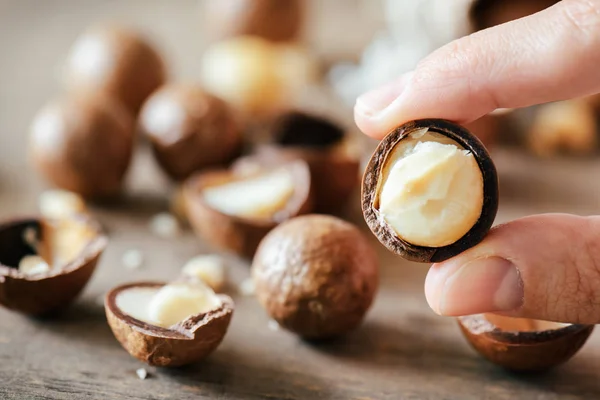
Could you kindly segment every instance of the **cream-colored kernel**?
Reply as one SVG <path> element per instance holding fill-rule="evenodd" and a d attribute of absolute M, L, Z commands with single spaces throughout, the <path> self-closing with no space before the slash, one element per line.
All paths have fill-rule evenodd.
<path fill-rule="evenodd" d="M 182 269 L 182 275 L 205 283 L 215 291 L 218 292 L 222 290 L 226 282 L 226 263 L 222 256 L 211 254 L 213 255 L 202 255 L 194 257 L 187 262 Z"/>
<path fill-rule="evenodd" d="M 481 214 L 483 203 L 483 179 L 481 171 L 473 155 L 451 139 L 425 130 L 421 130 L 402 140 L 393 150 L 386 163 L 379 186 L 379 211 L 382 218 L 396 233 L 402 239 L 414 245 L 429 247 L 440 247 L 454 243 L 466 234 L 478 220 Z"/>

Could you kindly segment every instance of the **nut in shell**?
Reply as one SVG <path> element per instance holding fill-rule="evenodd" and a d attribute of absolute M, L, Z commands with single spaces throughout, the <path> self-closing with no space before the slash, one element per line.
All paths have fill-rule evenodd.
<path fill-rule="evenodd" d="M 96 26 L 89 29 L 80 36 L 73 45 L 66 62 L 65 73 L 66 86 L 72 91 L 102 93 L 118 100 L 135 116 L 144 101 L 154 90 L 166 81 L 166 70 L 163 59 L 148 41 L 136 32 L 118 26 Z"/>
<path fill-rule="evenodd" d="M 233 301 L 228 296 L 216 294 L 206 285 L 181 283 L 166 284 L 162 283 L 141 282 L 123 285 L 113 289 L 106 296 L 105 309 L 109 325 L 118 341 L 132 356 L 150 365 L 165 367 L 174 367 L 189 364 L 203 359 L 215 350 L 221 342 L 227 331 L 234 309 Z"/>
<path fill-rule="evenodd" d="M 362 209 L 367 224 L 378 239 L 391 251 L 409 260 L 423 262 L 438 262 L 452 257 L 480 242 L 488 232 L 495 218 L 498 206 L 498 180 L 495 167 L 486 149 L 478 139 L 464 128 L 443 120 L 419 120 L 402 125 L 386 136 L 378 146 L 368 164 L 363 178 L 362 195 Z"/>
<path fill-rule="evenodd" d="M 567 361 L 583 346 L 593 330 L 593 325 L 564 324 L 552 322 L 508 317 L 489 314 L 479 314 L 470 316 L 460 317 L 458 321 L 462 332 L 470 343 L 479 353 L 490 361 L 505 368 L 517 371 L 539 371 L 549 369 Z"/>
<path fill-rule="evenodd" d="M 241 130 L 231 108 L 223 101 L 205 92 L 200 86 L 192 84 L 167 84 L 152 94 L 145 103 L 140 113 L 139 122 L 139 131 L 152 142 L 155 157 L 165 172 L 174 179 L 183 180 L 198 170 L 227 164 L 240 152 L 242 141 Z"/>
<path fill-rule="evenodd" d="M 246 35 L 255 35 L 271 41 L 291 41 L 298 37 L 301 30 L 304 17 L 304 0 L 241 0 L 235 1 L 209 0 L 203 10 L 206 17 L 206 23 L 211 29 L 210 35 L 219 38 Z"/>
<path fill-rule="evenodd" d="M 359 326 L 370 306 L 378 287 L 378 262 L 375 252 L 364 235 L 352 224 L 331 216 L 321 215 L 309 215 L 295 218 L 280 225 L 269 233 L 262 241 L 252 263 L 252 274 L 257 298 L 272 319 L 282 327 L 308 339 L 318 339 L 339 336 Z"/>
<path fill-rule="evenodd" d="M 30 134 L 29 147 L 30 158 L 39 173 L 57 187 L 76 193 L 85 197 L 104 197 L 114 195 L 120 190 L 132 156 L 134 141 L 134 127 L 132 118 L 119 102 L 103 95 L 79 94 L 65 97 L 49 103 L 38 112 L 33 121 Z"/>
<path fill-rule="evenodd" d="M 248 257 L 253 255 L 261 239 L 278 224 L 294 216 L 307 213 L 312 210 L 311 180 L 308 166 L 304 162 L 297 160 L 260 169 L 255 173 L 247 174 L 235 169 L 202 173 L 195 175 L 186 182 L 184 189 L 184 196 L 190 223 L 197 234 L 212 245 Z"/>
<path fill-rule="evenodd" d="M 60 311 L 72 302 L 85 286 L 93 273 L 99 259 L 107 244 L 107 240 L 96 223 L 85 217 L 77 217 L 68 219 L 52 220 L 31 218 L 6 222 L 0 225 L 0 304 L 15 311 L 36 316 Z"/>

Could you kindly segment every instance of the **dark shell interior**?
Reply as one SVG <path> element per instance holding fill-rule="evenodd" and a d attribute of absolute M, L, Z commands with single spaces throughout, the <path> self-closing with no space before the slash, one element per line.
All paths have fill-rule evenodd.
<path fill-rule="evenodd" d="M 12 268 L 17 268 L 21 259 L 28 255 L 36 255 L 37 251 L 27 239 L 28 235 L 27 232 L 30 231 L 34 233 L 34 238 L 38 240 L 42 240 L 42 232 L 40 220 L 31 219 L 6 223 L 0 226 L 0 264 Z"/>
<path fill-rule="evenodd" d="M 290 112 L 280 117 L 274 124 L 273 133 L 274 140 L 276 144 L 286 147 L 292 147 L 327 148 L 341 142 L 345 135 L 344 129 L 336 124 L 326 119 L 298 112 Z"/>

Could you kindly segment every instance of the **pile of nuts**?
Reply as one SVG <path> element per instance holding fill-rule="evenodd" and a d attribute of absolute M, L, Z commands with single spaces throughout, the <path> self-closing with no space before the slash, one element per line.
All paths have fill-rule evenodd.
<path fill-rule="evenodd" d="M 75 43 L 67 61 L 66 95 L 44 107 L 33 120 L 29 148 L 34 165 L 48 181 L 64 191 L 47 192 L 40 199 L 41 218 L 7 222 L 0 226 L 0 305 L 30 315 L 54 313 L 70 304 L 88 281 L 108 240 L 87 212 L 85 201 L 119 194 L 140 134 L 150 143 L 158 165 L 178 185 L 175 203 L 178 216 L 187 220 L 200 239 L 219 249 L 252 259 L 251 279 L 240 290 L 256 297 L 277 326 L 310 340 L 340 336 L 360 326 L 378 290 L 378 260 L 371 243 L 357 227 L 330 214 L 341 214 L 358 183 L 359 159 L 348 144 L 352 139 L 344 128 L 327 118 L 291 108 L 288 101 L 299 87 L 314 79 L 315 63 L 295 40 L 302 23 L 302 1 L 244 0 L 240 10 L 228 9 L 221 0 L 211 2 L 210 10 L 224 29 L 219 35 L 227 38 L 212 45 L 204 54 L 201 83 L 168 83 L 165 60 L 149 42 L 137 33 L 118 27 L 96 27 L 84 33 Z M 379 144 L 364 174 L 361 199 L 365 221 L 378 239 L 391 251 L 414 262 L 438 262 L 449 258 L 481 242 L 493 223 L 498 205 L 498 181 L 494 164 L 481 141 L 464 128 L 443 120 L 420 120 L 398 127 Z M 220 255 L 203 255 L 191 259 L 172 283 L 134 282 L 114 288 L 105 297 L 106 316 L 116 338 L 131 355 L 153 366 L 177 366 L 199 361 L 216 349 L 226 334 L 235 308 L 232 298 L 219 293 L 227 289 L 227 264 Z M 542 362 L 522 364 L 520 359 L 549 351 L 575 337 L 581 345 L 593 327 L 536 325 L 524 336 L 520 328 L 482 315 L 459 320 L 466 336 L 481 353 L 498 364 L 514 369 L 543 369 L 567 360 L 578 348 Z M 174 235 L 180 228 L 172 216 L 159 215 L 153 225 L 160 236 Z M 132 269 L 141 265 L 143 258 L 134 253 Z M 510 342 L 508 356 L 499 349 Z"/>

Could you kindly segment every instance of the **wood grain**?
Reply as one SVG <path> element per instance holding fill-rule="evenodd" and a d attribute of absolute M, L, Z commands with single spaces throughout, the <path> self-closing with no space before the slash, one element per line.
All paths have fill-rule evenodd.
<path fill-rule="evenodd" d="M 404 262 L 387 252 L 370 236 L 380 255 L 382 270 L 382 288 L 364 326 L 340 340 L 321 343 L 306 343 L 285 332 L 269 329 L 268 318 L 253 298 L 238 296 L 234 287 L 248 276 L 248 264 L 231 256 L 232 286 L 228 291 L 238 305 L 229 331 L 221 347 L 203 363 L 186 368 L 170 370 L 148 368 L 150 378 L 140 381 L 134 372 L 143 365 L 128 355 L 115 340 L 107 324 L 99 298 L 111 287 L 128 281 L 173 278 L 189 257 L 209 250 L 188 232 L 173 241 L 153 237 L 148 229 L 148 218 L 167 207 L 168 182 L 157 170 L 146 148 L 139 153 L 129 179 L 128 194 L 121 202 L 93 209 L 109 233 L 111 243 L 91 282 L 78 302 L 59 318 L 37 321 L 0 309 L 0 399 L 256 399 L 512 399 L 600 399 L 600 335 L 597 331 L 579 354 L 566 365 L 548 374 L 523 376 L 508 373 L 482 360 L 466 343 L 453 319 L 437 317 L 426 305 L 422 288 L 427 266 Z M 41 104 L 61 91 L 57 77 L 61 62 L 76 34 L 93 21 L 115 19 L 129 22 L 150 32 L 172 61 L 172 74 L 181 80 L 197 77 L 201 44 L 195 0 L 173 2 L 141 0 L 115 1 L 67 0 L 44 1 L 24 0 L 0 0 L 0 218 L 33 212 L 42 184 L 29 167 L 26 157 L 26 134 L 29 121 Z M 536 212 L 597 213 L 600 205 L 599 160 L 577 160 L 539 161 L 520 154 L 498 151 L 493 154 L 499 168 L 501 200 L 498 223 Z M 134 247 L 142 250 L 146 259 L 141 270 L 125 270 L 120 261 L 123 252 Z M 347 216 L 364 228 L 357 199 Z"/>

